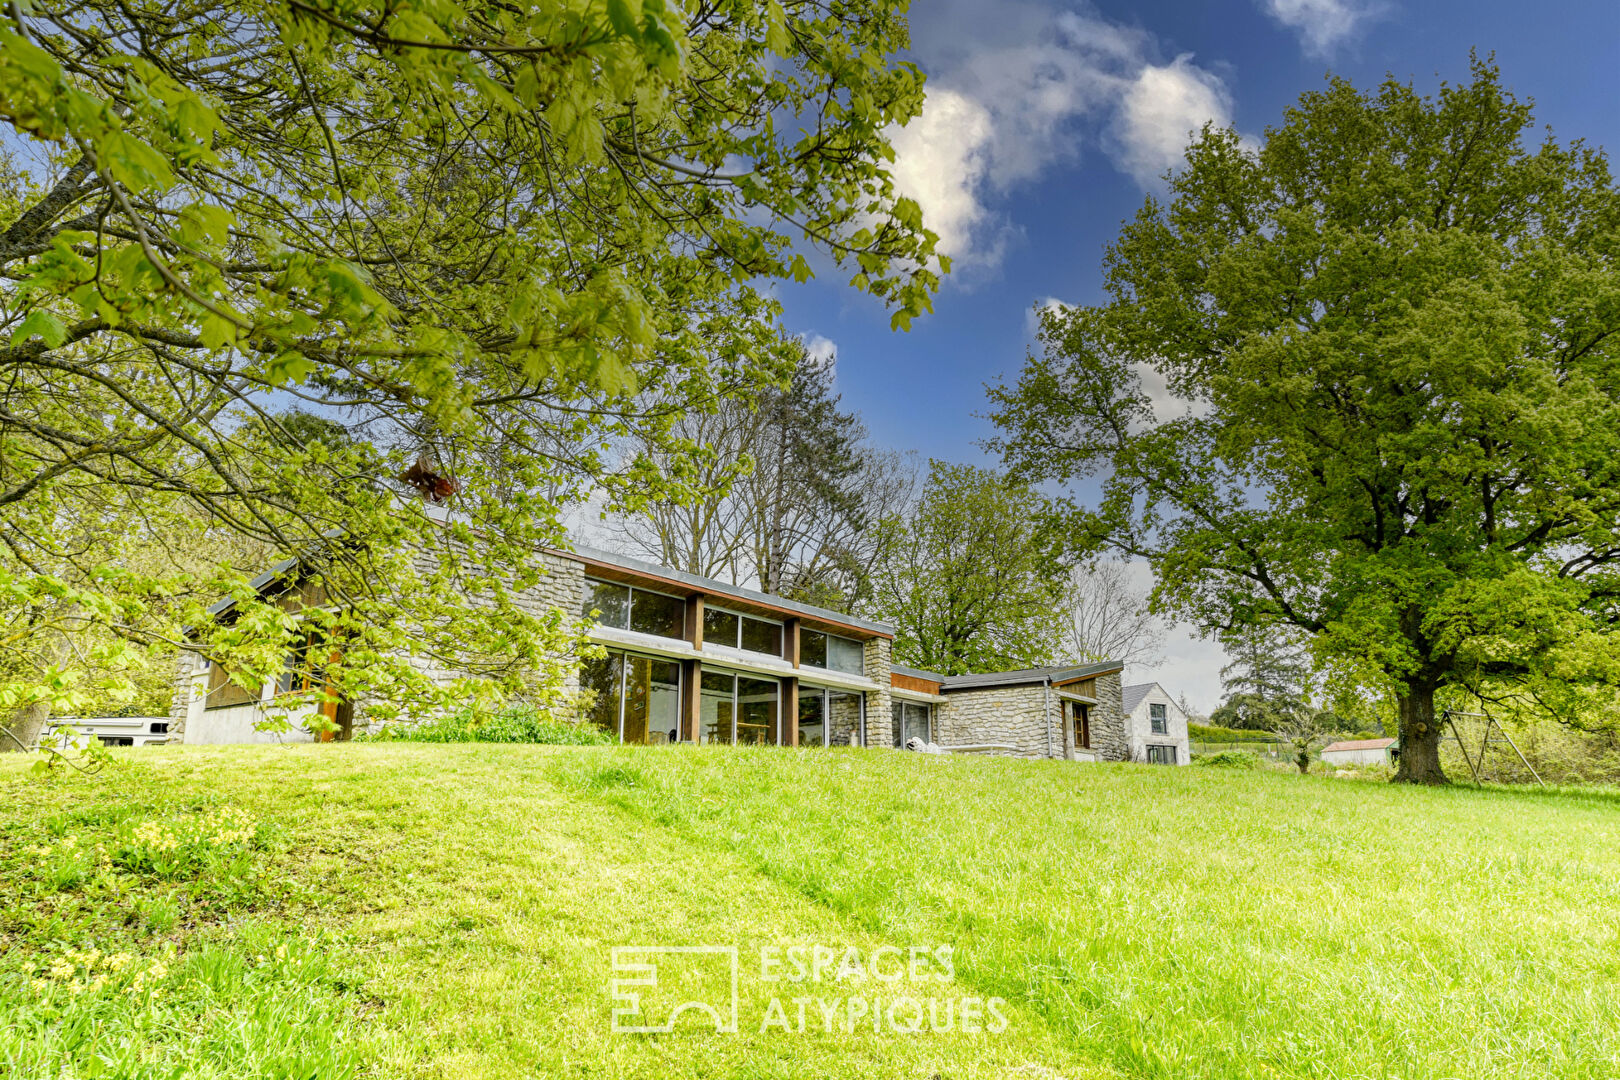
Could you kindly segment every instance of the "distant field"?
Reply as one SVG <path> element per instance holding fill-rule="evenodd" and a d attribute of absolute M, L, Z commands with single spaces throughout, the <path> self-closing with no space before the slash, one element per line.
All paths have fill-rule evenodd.
<path fill-rule="evenodd" d="M 1620 802 L 1601 794 L 1408 789 L 1278 773 L 962 759 L 868 751 L 330 745 L 289 748 L 166 748 L 122 752 L 123 766 L 94 779 L 25 777 L 21 762 L 0 759 L 0 1077 L 372 1077 L 1052 1077 L 1614 1078 L 1620 1066 Z M 614 1034 L 613 946 L 736 946 L 739 958 L 737 1034 L 687 1011 L 669 1034 Z M 886 977 L 766 980 L 759 959 L 817 947 L 841 957 L 850 945 Z M 675 954 L 645 998 L 648 1012 L 730 988 L 698 954 Z M 889 980 L 913 944 L 927 950 L 922 973 Z M 810 1001 L 801 1033 L 793 997 Z M 949 1003 L 951 1031 L 931 1031 Z M 949 980 L 933 957 L 948 945 Z"/>

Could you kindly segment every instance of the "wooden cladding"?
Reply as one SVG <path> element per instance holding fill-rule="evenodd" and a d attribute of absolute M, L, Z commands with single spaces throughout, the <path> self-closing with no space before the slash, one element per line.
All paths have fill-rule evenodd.
<path fill-rule="evenodd" d="M 941 683 L 891 672 L 891 684 L 892 688 L 933 695 L 939 695 L 941 688 Z"/>
<path fill-rule="evenodd" d="M 1083 697 L 1096 698 L 1096 680 L 1094 676 L 1070 682 L 1053 684 L 1064 691 Z"/>

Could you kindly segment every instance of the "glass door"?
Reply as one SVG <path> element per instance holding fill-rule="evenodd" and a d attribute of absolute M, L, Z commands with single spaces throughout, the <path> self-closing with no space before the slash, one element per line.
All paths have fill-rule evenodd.
<path fill-rule="evenodd" d="M 604 656 L 584 661 L 581 672 L 581 687 L 592 694 L 587 720 L 627 744 L 659 744 L 679 741 L 680 666 L 677 662 L 612 651 Z"/>
<path fill-rule="evenodd" d="M 820 688 L 801 687 L 798 705 L 798 745 L 802 747 L 826 745 L 827 728 L 826 719 L 826 692 Z"/>
<path fill-rule="evenodd" d="M 740 744 L 773 745 L 779 741 L 777 736 L 780 683 L 774 680 L 739 677 L 737 681 L 737 725 L 736 742 Z"/>
<path fill-rule="evenodd" d="M 732 744 L 735 738 L 735 676 L 723 673 L 703 671 L 700 684 L 700 726 L 702 743 L 714 743 Z"/>

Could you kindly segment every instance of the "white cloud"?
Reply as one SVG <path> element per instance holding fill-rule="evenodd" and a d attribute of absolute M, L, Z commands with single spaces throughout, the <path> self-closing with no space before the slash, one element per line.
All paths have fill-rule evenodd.
<path fill-rule="evenodd" d="M 1167 65 L 1143 67 L 1123 94 L 1117 119 L 1118 161 L 1142 186 L 1150 186 L 1168 170 L 1181 162 L 1190 140 L 1210 121 L 1219 127 L 1229 126 L 1232 118 L 1231 97 L 1222 79 L 1192 63 L 1190 55 L 1183 54 Z"/>
<path fill-rule="evenodd" d="M 1384 13 L 1384 5 L 1368 0 L 1261 0 L 1261 6 L 1272 17 L 1298 34 L 1307 53 L 1319 57 L 1330 57 L 1338 47 L 1354 38 L 1364 26 Z"/>
<path fill-rule="evenodd" d="M 1141 389 L 1147 397 L 1156 421 L 1161 424 L 1188 417 L 1199 417 L 1209 414 L 1211 407 L 1208 402 L 1180 397 L 1171 389 L 1165 376 L 1150 364 L 1138 362 L 1132 365 L 1140 380 Z"/>
<path fill-rule="evenodd" d="M 913 22 L 913 48 L 929 75 L 928 96 L 922 114 L 904 129 L 893 129 L 896 185 L 922 205 L 925 222 L 940 235 L 939 249 L 965 268 L 993 267 L 1002 257 L 1012 230 L 993 204 L 1055 166 L 1075 161 L 1088 139 L 1103 147 L 1121 169 L 1148 187 L 1179 158 L 1189 133 L 1208 120 L 1230 123 L 1231 99 L 1220 76 L 1193 63 L 1190 54 L 1160 65 L 1156 40 L 1146 31 L 1113 22 L 1090 9 L 1059 11 L 1036 0 L 984 3 L 973 0 L 939 0 L 929 19 Z"/>
<path fill-rule="evenodd" d="M 819 365 L 831 365 L 835 363 L 838 355 L 838 347 L 836 342 L 817 333 L 809 332 L 799 336 L 810 359 Z"/>
<path fill-rule="evenodd" d="M 938 249 L 949 256 L 983 254 L 984 238 L 976 236 L 989 216 L 979 197 L 989 166 L 989 145 L 993 132 L 989 111 L 970 97 L 945 88 L 929 92 L 922 114 L 905 127 L 890 132 L 896 155 L 893 172 L 898 189 L 916 200 L 923 210 L 925 223 L 939 235 Z"/>
<path fill-rule="evenodd" d="M 1027 335 L 1032 339 L 1040 332 L 1041 314 L 1050 311 L 1065 311 L 1074 306 L 1055 297 L 1047 296 L 1039 299 L 1027 310 L 1025 322 Z"/>

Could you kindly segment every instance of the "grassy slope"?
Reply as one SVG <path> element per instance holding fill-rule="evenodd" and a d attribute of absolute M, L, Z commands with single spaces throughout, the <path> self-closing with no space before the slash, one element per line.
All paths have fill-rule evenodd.
<path fill-rule="evenodd" d="M 202 1075 L 259 1076 L 284 1021 L 248 1015 L 286 997 L 317 1013 L 297 1021 L 332 1034 L 302 1051 L 329 1076 L 346 1067 L 377 1076 L 1038 1076 L 1609 1077 L 1620 1071 L 1619 804 L 1604 798 L 1452 790 L 1420 791 L 1274 774 L 948 759 L 876 752 L 364 746 L 141 750 L 141 767 L 92 782 L 28 783 L 0 764 L 0 887 L 6 888 L 0 1009 L 28 1018 L 20 966 L 52 950 L 47 939 L 151 951 L 179 944 L 168 991 L 182 1022 L 128 1039 L 154 1061 L 183 1044 Z M 1006 997 L 1011 1027 L 997 1035 L 760 1032 L 758 1003 L 772 995 L 744 969 L 742 1034 L 610 1035 L 609 947 L 619 944 L 775 944 L 953 944 L 957 982 L 946 994 Z M 159 884 L 132 878 L 104 911 L 42 884 L 26 853 L 53 830 L 95 833 L 99 805 L 157 817 L 204 801 L 241 806 L 279 826 L 255 890 L 216 900 L 210 917 L 183 894 L 173 926 L 141 916 L 141 895 Z M 212 949 L 260 981 L 222 984 L 202 1006 L 189 958 Z M 280 941 L 308 960 L 289 974 L 263 955 Z M 0 1067 L 42 1046 L 42 1034 L 0 1045 Z"/>

